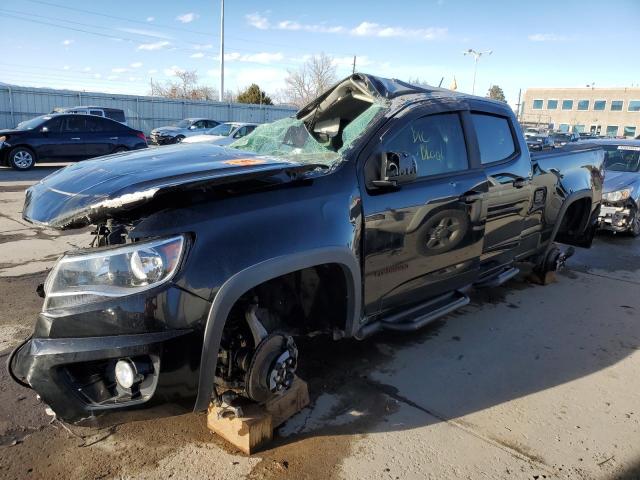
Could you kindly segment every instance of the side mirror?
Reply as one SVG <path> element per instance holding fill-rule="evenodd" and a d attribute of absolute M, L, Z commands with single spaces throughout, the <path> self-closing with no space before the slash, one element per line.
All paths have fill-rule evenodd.
<path fill-rule="evenodd" d="M 48 127 L 44 126 L 40 129 L 40 133 L 47 134 L 49 131 Z"/>
<path fill-rule="evenodd" d="M 381 188 L 397 187 L 403 184 L 411 182 L 417 178 L 417 163 L 414 157 L 404 152 L 399 153 L 393 152 L 386 152 L 381 155 L 380 164 L 380 178 L 372 181 L 373 186 Z"/>

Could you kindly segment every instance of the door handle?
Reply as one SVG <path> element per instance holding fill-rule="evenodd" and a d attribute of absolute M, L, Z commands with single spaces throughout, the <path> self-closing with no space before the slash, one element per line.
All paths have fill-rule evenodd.
<path fill-rule="evenodd" d="M 519 189 L 529 185 L 530 182 L 529 179 L 523 178 L 516 178 L 512 183 L 515 188 Z"/>
<path fill-rule="evenodd" d="M 116 137 L 110 137 L 110 140 L 118 140 L 118 139 L 117 135 Z"/>
<path fill-rule="evenodd" d="M 484 194 L 480 193 L 472 192 L 467 192 L 459 197 L 459 200 L 465 203 L 470 204 L 482 199 Z"/>
<path fill-rule="evenodd" d="M 80 137 L 71 137 L 71 140 L 80 140 Z"/>

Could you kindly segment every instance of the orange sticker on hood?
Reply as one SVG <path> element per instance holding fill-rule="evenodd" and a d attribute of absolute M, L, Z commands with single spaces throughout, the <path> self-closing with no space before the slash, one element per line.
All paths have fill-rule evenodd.
<path fill-rule="evenodd" d="M 261 164 L 266 163 L 266 161 L 262 159 L 254 158 L 242 158 L 238 159 L 228 160 L 222 162 L 229 165 L 240 166 L 248 166 Z"/>

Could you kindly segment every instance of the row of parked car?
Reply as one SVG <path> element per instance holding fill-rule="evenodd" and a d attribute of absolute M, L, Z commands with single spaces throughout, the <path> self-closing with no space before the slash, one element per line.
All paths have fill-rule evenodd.
<path fill-rule="evenodd" d="M 144 132 L 128 127 L 124 112 L 120 109 L 92 106 L 57 108 L 49 114 L 39 116 L 19 124 L 14 129 L 0 130 L 0 163 L 18 170 L 28 170 L 38 162 L 76 161 L 99 156 L 147 148 L 148 140 Z M 187 118 L 174 125 L 155 129 L 151 133 L 151 143 L 162 145 L 181 143 L 197 143 L 204 142 L 221 145 L 226 145 L 249 134 L 256 128 L 257 124 L 253 123 L 228 122 L 224 123 L 204 118 Z"/>

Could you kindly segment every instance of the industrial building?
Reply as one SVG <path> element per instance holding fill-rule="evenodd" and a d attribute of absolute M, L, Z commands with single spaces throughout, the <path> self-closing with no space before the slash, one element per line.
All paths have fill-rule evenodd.
<path fill-rule="evenodd" d="M 589 132 L 602 136 L 634 138 L 640 135 L 640 87 L 618 88 L 607 88 L 587 87 L 585 88 L 531 88 L 526 90 L 519 111 L 519 117 L 521 124 L 529 126 L 542 126 L 561 131 Z"/>

